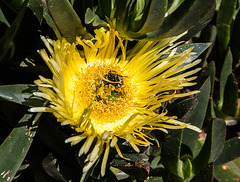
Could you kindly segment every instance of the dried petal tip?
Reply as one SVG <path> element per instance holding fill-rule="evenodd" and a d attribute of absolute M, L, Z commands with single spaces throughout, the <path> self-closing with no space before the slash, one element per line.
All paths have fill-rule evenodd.
<path fill-rule="evenodd" d="M 186 128 L 188 128 L 195 131 L 199 133 L 203 132 L 202 131 L 201 129 L 195 126 L 188 124 Z"/>
<path fill-rule="evenodd" d="M 34 107 L 27 110 L 30 112 L 34 112 L 32 113 L 37 112 L 53 112 L 54 110 L 50 108 L 46 107 Z"/>

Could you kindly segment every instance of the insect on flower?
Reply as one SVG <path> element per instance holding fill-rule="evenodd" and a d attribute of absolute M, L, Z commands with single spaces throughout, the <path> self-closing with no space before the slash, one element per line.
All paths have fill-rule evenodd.
<path fill-rule="evenodd" d="M 115 73 L 113 72 L 115 71 L 109 71 L 107 75 L 106 75 L 103 77 L 107 79 L 108 80 L 104 80 L 104 83 L 105 85 L 110 84 L 114 86 L 116 88 L 120 88 L 124 83 L 122 77 L 124 77 Z"/>

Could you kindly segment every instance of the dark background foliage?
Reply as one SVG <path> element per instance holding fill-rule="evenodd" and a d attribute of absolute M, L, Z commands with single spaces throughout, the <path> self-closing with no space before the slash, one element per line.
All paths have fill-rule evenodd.
<path fill-rule="evenodd" d="M 120 181 L 142 181 L 149 175 L 148 181 L 225 181 L 240 180 L 240 166 L 240 125 L 239 96 L 240 68 L 240 24 L 239 1 L 235 0 L 218 0 L 214 9 L 214 14 L 210 22 L 206 25 L 196 23 L 188 27 L 189 33 L 183 38 L 188 44 L 195 43 L 209 43 L 213 44 L 201 55 L 203 69 L 199 75 L 197 88 L 202 92 L 194 97 L 179 99 L 166 103 L 169 115 L 175 115 L 186 122 L 190 122 L 195 125 L 203 128 L 203 132 L 199 135 L 189 130 L 179 130 L 171 131 L 168 135 L 155 131 L 149 135 L 155 139 L 156 145 L 148 148 L 142 148 L 140 154 L 135 154 L 127 144 L 122 145 L 122 150 L 131 160 L 127 161 L 115 156 L 116 152 L 112 151 L 109 160 L 112 170 L 107 172 L 105 178 L 99 178 L 99 167 L 97 163 L 94 170 L 90 171 L 88 181 L 115 181 L 121 176 L 127 176 Z M 0 142 L 9 141 L 14 145 L 10 150 L 4 151 L 4 145 L 0 146 L 0 169 L 8 169 L 2 165 L 13 166 L 17 174 L 13 172 L 10 178 L 15 181 L 24 182 L 38 181 L 42 182 L 80 180 L 84 156 L 80 159 L 76 156 L 80 145 L 73 146 L 63 143 L 65 139 L 71 135 L 73 131 L 68 127 L 61 127 L 54 117 L 50 114 L 43 114 L 37 124 L 32 126 L 31 122 L 37 117 L 27 112 L 28 106 L 45 102 L 31 97 L 31 93 L 38 88 L 33 86 L 33 82 L 40 74 L 50 79 L 51 73 L 36 51 L 45 47 L 39 35 L 47 36 L 56 39 L 59 32 L 63 35 L 65 27 L 57 28 L 52 25 L 49 16 L 55 18 L 53 14 L 49 15 L 42 7 L 42 1 L 32 0 L 28 1 L 12 0 L 0 0 L 0 98 Z M 76 12 L 89 32 L 92 33 L 93 27 L 104 25 L 102 19 L 106 21 L 104 13 L 108 15 L 107 6 L 109 1 L 76 1 L 71 1 Z M 155 35 L 159 38 L 173 34 L 167 26 L 155 31 L 156 26 L 144 31 L 152 32 L 147 35 L 136 28 L 143 26 L 142 22 L 135 22 L 131 24 L 127 20 L 119 23 L 117 27 L 124 37 L 131 39 L 151 38 Z M 93 10 L 96 5 L 106 5 L 105 9 L 99 10 L 85 14 L 89 6 Z M 6 181 L 9 172 L 4 170 L 1 174 L 1 180 Z M 145 19 L 146 24 L 155 20 L 160 15 L 156 14 L 150 19 Z M 18 142 L 18 138 L 24 138 L 24 145 Z M 16 156 L 17 150 L 24 151 L 22 155 Z M 181 25 L 177 30 L 183 31 L 186 26 Z M 16 97 L 20 92 L 28 90 L 23 95 Z M 18 133 L 27 133 L 23 137 Z M 165 30 L 167 34 L 159 34 Z M 173 1 L 169 1 L 169 8 Z M 89 34 L 81 33 L 87 37 Z M 126 18 L 121 13 L 122 19 Z M 200 18 L 198 22 L 204 22 Z M 115 169 L 121 169 L 122 173 Z M 24 127 L 28 123 L 28 128 Z M 186 0 L 186 4 L 190 2 Z"/>

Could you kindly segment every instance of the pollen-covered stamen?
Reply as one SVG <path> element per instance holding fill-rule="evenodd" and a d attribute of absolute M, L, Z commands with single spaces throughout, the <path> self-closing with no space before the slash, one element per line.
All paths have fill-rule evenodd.
<path fill-rule="evenodd" d="M 124 67 L 115 60 L 94 60 L 96 62 L 82 66 L 81 70 L 74 75 L 73 84 L 69 85 L 68 91 L 72 91 L 71 95 L 69 93 L 69 100 L 73 98 L 73 103 L 69 103 L 73 105 L 73 118 L 75 118 L 80 127 L 87 129 L 86 121 L 91 122 L 91 127 L 98 133 L 102 133 L 105 131 L 109 131 L 114 130 L 122 126 L 124 123 L 133 113 L 135 109 L 135 105 L 137 101 L 137 96 L 138 88 L 135 84 L 133 78 L 128 76 L 125 76 L 123 72 Z M 74 97 L 72 97 L 73 93 Z"/>
<path fill-rule="evenodd" d="M 124 93 L 121 93 L 125 90 L 123 89 L 119 89 L 124 83 L 124 82 L 121 75 L 118 74 L 111 70 L 105 75 L 100 77 L 102 78 L 96 83 L 96 91 L 93 91 L 97 94 L 96 97 L 95 101 L 100 102 L 101 102 L 104 104 L 108 104 L 108 102 L 116 102 L 124 96 Z"/>

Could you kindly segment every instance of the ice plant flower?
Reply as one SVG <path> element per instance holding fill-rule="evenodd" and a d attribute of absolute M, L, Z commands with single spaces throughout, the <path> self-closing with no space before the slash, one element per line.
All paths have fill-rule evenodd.
<path fill-rule="evenodd" d="M 88 154 L 85 167 L 83 169 L 83 174 L 87 172 L 101 155 L 103 155 L 101 171 L 101 175 L 104 176 L 110 148 L 115 148 L 120 157 L 124 157 L 119 148 L 118 138 L 126 140 L 133 148 L 136 152 L 140 152 L 138 146 L 150 146 L 151 137 L 147 136 L 146 131 L 159 130 L 165 132 L 169 129 L 189 128 L 198 131 L 200 130 L 196 127 L 176 120 L 175 116 L 170 117 L 166 116 L 167 110 L 159 114 L 158 109 L 164 101 L 168 101 L 173 98 L 188 96 L 196 93 L 199 91 L 194 91 L 186 93 L 178 93 L 175 91 L 193 85 L 196 77 L 192 75 L 199 71 L 199 68 L 193 70 L 188 69 L 198 64 L 201 60 L 197 60 L 189 64 L 183 65 L 188 59 L 192 49 L 191 48 L 182 53 L 177 53 L 172 42 L 176 41 L 179 37 L 171 38 L 158 41 L 138 41 L 132 48 L 128 48 L 128 42 L 122 39 L 116 31 L 112 29 L 101 28 L 95 30 L 95 37 L 90 40 L 85 40 L 77 37 L 75 43 L 70 43 L 64 38 L 55 41 L 42 37 L 47 49 L 38 51 L 51 71 L 53 75 L 52 79 L 47 79 L 41 76 L 34 82 L 39 88 L 39 92 L 35 92 L 34 95 L 42 97 L 49 101 L 48 107 L 37 107 L 29 109 L 32 112 L 51 112 L 62 125 L 69 125 L 76 131 L 76 135 L 69 138 L 65 141 L 74 145 L 83 140 L 85 141 L 79 152 L 79 157 L 83 154 Z"/>

